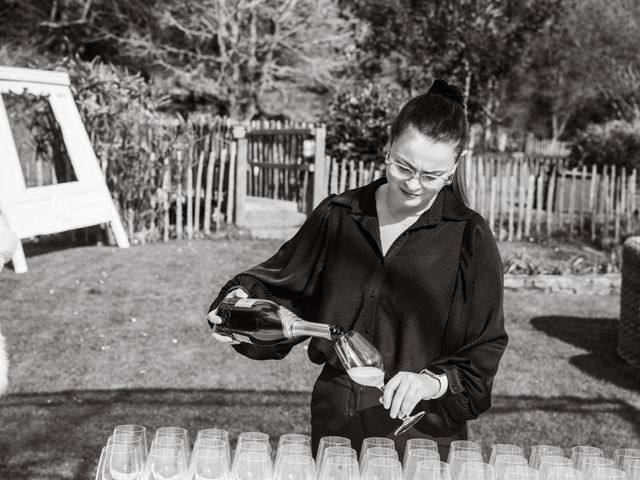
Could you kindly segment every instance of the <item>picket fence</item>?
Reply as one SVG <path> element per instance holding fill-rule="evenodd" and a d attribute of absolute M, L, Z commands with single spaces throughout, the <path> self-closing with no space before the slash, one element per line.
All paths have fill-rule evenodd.
<path fill-rule="evenodd" d="M 369 183 L 383 175 L 383 162 L 344 161 L 324 155 L 324 126 L 301 122 L 258 121 L 240 126 L 225 118 L 202 116 L 183 121 L 172 121 L 138 126 L 132 131 L 121 132 L 88 130 L 131 240 L 186 238 L 207 234 L 237 220 L 242 207 L 237 201 L 246 195 L 295 201 L 302 212 L 308 212 L 326 194 L 337 193 Z M 477 154 L 468 157 L 463 166 L 469 204 L 486 218 L 496 237 L 510 241 L 561 234 L 570 237 L 619 240 L 632 233 L 640 233 L 638 217 L 637 173 L 612 166 L 568 169 L 566 158 L 540 156 L 497 154 Z M 23 168 L 28 186 L 56 183 L 56 169 L 39 158 L 29 157 Z M 124 153 L 120 145 L 139 145 L 126 169 L 118 162 Z M 236 175 L 241 167 L 245 175 Z"/>
<path fill-rule="evenodd" d="M 604 166 L 600 172 L 595 167 L 567 168 L 567 160 L 554 157 L 541 157 L 494 155 L 478 155 L 469 156 L 463 166 L 469 206 L 484 216 L 497 238 L 510 241 L 564 234 L 567 238 L 609 239 L 619 242 L 622 238 L 634 233 L 640 233 L 640 222 L 638 218 L 637 173 L 635 169 L 628 173 L 625 169 L 618 169 L 614 166 Z M 337 193 L 366 184 L 380 177 L 382 173 L 377 164 L 350 161 L 341 163 L 329 157 L 328 193 Z"/>

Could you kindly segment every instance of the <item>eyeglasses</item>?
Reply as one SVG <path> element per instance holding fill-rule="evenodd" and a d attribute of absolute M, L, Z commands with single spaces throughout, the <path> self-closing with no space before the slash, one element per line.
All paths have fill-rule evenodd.
<path fill-rule="evenodd" d="M 452 173 L 442 175 L 438 175 L 427 172 L 420 172 L 416 170 L 408 165 L 402 164 L 392 160 L 390 160 L 388 151 L 385 160 L 385 164 L 389 166 L 392 174 L 402 181 L 409 181 L 418 176 L 420 183 L 424 186 L 431 186 L 436 182 L 442 181 L 445 184 L 450 184 L 451 182 Z M 457 162 L 452 169 L 455 169 Z"/>

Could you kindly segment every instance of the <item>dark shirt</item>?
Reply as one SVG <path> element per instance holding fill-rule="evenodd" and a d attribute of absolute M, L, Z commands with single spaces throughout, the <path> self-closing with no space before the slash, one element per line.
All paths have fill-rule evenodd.
<path fill-rule="evenodd" d="M 426 367 L 446 372 L 449 383 L 448 393 L 437 401 L 437 410 L 451 430 L 457 429 L 467 420 L 475 418 L 489 408 L 493 380 L 508 340 L 503 321 L 503 276 L 500 255 L 491 231 L 482 216 L 466 207 L 449 186 L 442 189 L 429 209 L 390 246 L 386 255 L 382 255 L 374 191 L 387 180 L 382 178 L 368 185 L 326 199 L 315 209 L 295 236 L 283 245 L 273 257 L 235 277 L 225 285 L 209 310 L 213 310 L 231 289 L 240 286 L 252 297 L 270 299 L 290 309 L 305 320 L 338 325 L 347 330 L 357 330 L 371 341 L 382 353 L 386 380 L 400 371 L 419 372 Z M 237 351 L 253 359 L 282 359 L 300 339 L 273 347 L 262 347 L 245 344 L 234 345 Z M 327 362 L 338 369 L 342 369 L 329 340 L 312 339 L 308 351 L 309 358 L 316 363 Z"/>

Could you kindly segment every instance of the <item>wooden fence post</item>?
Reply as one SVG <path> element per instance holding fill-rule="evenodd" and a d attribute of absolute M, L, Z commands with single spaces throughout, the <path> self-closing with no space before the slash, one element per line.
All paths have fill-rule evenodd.
<path fill-rule="evenodd" d="M 326 161 L 325 150 L 326 130 L 325 126 L 315 127 L 315 159 L 314 172 L 312 209 L 318 206 L 323 199 L 327 196 L 327 186 L 325 181 L 326 177 Z"/>
<path fill-rule="evenodd" d="M 244 221 L 246 200 L 246 185 L 248 161 L 248 142 L 246 136 L 246 128 L 243 126 L 235 126 L 233 129 L 233 136 L 237 144 L 237 157 L 235 185 L 236 195 L 235 205 L 236 213 L 235 220 L 236 224 L 240 224 Z"/>

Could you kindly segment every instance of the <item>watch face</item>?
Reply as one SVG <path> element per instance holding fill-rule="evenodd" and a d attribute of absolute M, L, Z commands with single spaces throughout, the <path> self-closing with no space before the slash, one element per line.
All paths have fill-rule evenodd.
<path fill-rule="evenodd" d="M 440 367 L 438 366 L 431 366 L 427 369 L 436 375 L 442 375 L 446 374 L 446 371 Z"/>

